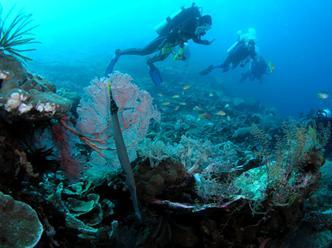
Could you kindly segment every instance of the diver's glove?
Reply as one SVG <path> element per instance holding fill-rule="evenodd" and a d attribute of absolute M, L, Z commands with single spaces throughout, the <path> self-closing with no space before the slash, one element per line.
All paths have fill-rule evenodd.
<path fill-rule="evenodd" d="M 204 75 L 203 76 L 207 75 L 212 72 L 212 70 L 216 67 L 212 65 L 210 65 L 210 66 L 200 72 L 200 75 Z"/>

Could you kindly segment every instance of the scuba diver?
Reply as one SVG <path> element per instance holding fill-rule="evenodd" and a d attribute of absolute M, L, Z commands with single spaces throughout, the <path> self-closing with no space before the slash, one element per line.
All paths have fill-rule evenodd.
<path fill-rule="evenodd" d="M 249 70 L 241 75 L 240 83 L 248 80 L 253 81 L 257 80 L 261 82 L 262 82 L 264 75 L 272 73 L 275 69 L 275 67 L 273 64 L 269 63 L 265 60 L 263 56 L 259 55 L 257 55 L 251 62 L 249 66 Z"/>
<path fill-rule="evenodd" d="M 325 147 L 326 156 L 331 159 L 332 159 L 332 113 L 331 109 L 327 108 L 323 108 L 319 110 L 318 110 L 315 115 L 313 119 L 314 122 L 316 127 L 317 127 L 319 132 L 324 132 L 325 134 L 327 130 L 330 136 L 327 138 L 329 138 Z"/>
<path fill-rule="evenodd" d="M 320 122 L 327 122 L 332 124 L 332 113 L 330 109 L 328 108 L 323 108 L 325 109 L 318 110 L 316 114 L 316 120 L 318 120 Z"/>
<path fill-rule="evenodd" d="M 211 65 L 199 73 L 202 75 L 207 75 L 215 69 L 221 68 L 225 72 L 231 69 L 234 69 L 239 66 L 243 67 L 252 59 L 256 58 L 256 32 L 254 28 L 250 28 L 247 33 L 242 34 L 242 31 L 238 31 L 238 39 L 236 43 L 230 47 L 227 51 L 228 54 L 224 62 L 220 65 Z"/>
<path fill-rule="evenodd" d="M 202 38 L 211 27 L 212 23 L 212 19 L 210 15 L 203 15 L 202 17 L 199 7 L 194 4 L 188 8 L 182 8 L 181 11 L 172 18 L 168 17 L 164 23 L 157 29 L 158 37 L 151 41 L 148 45 L 143 48 L 135 48 L 123 50 L 117 49 L 114 56 L 109 65 L 106 71 L 106 75 L 112 73 L 115 65 L 120 57 L 124 55 L 136 55 L 143 56 L 157 53 L 155 56 L 151 57 L 147 60 L 150 75 L 153 81 L 156 85 L 160 85 L 162 82 L 161 74 L 154 64 L 156 62 L 165 60 L 173 51 L 177 47 L 179 47 L 177 55 L 175 55 L 174 59 L 179 60 L 186 60 L 185 51 L 187 40 L 192 40 L 196 43 L 204 45 L 209 45 L 214 41 L 203 40 Z"/>

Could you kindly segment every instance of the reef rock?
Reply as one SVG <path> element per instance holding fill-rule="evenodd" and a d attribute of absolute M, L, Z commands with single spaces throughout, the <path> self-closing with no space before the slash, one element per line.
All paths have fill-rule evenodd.
<path fill-rule="evenodd" d="M 12 83 L 18 83 L 23 82 L 27 80 L 28 74 L 27 72 L 20 62 L 13 57 L 8 55 L 0 54 L 0 63 L 1 79 Z"/>
<path fill-rule="evenodd" d="M 19 62 L 10 56 L 1 55 L 0 70 L 0 109 L 5 119 L 14 120 L 18 118 L 26 120 L 39 120 L 48 119 L 54 117 L 60 117 L 62 116 L 71 109 L 72 101 L 66 98 L 61 96 L 56 93 L 56 87 L 39 76 L 29 74 Z"/>

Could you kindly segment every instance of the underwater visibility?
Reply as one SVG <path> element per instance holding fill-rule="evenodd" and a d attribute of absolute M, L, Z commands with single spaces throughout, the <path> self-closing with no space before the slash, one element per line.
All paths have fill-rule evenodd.
<path fill-rule="evenodd" d="M 160 248 L 332 248 L 332 86 L 331 82 L 332 52 L 332 3 L 327 0 L 315 1 L 208 0 L 164 0 L 82 1 L 0 0 L 0 248 L 73 248 L 77 247 Z"/>

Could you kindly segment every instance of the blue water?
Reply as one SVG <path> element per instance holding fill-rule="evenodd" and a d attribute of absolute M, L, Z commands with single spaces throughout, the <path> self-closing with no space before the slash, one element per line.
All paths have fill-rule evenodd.
<path fill-rule="evenodd" d="M 266 77 L 263 84 L 250 82 L 243 84 L 238 82 L 240 70 L 224 74 L 215 71 L 212 76 L 216 80 L 215 91 L 225 86 L 231 94 L 242 97 L 252 97 L 267 105 L 275 108 L 282 114 L 295 116 L 300 113 L 332 104 L 330 100 L 323 102 L 316 97 L 317 92 L 324 91 L 332 93 L 332 81 L 331 77 L 332 59 L 332 28 L 332 2 L 328 0 L 313 1 L 307 0 L 270 0 L 266 1 L 258 0 L 236 0 L 232 1 L 212 0 L 203 0 L 195 2 L 203 7 L 204 13 L 213 15 L 213 27 L 206 37 L 217 41 L 210 46 L 202 46 L 191 43 L 191 59 L 187 69 L 200 80 L 197 72 L 211 63 L 220 63 L 224 59 L 227 48 L 233 44 L 236 39 L 236 32 L 240 29 L 255 28 L 257 32 L 257 44 L 261 53 L 277 67 L 274 74 Z M 40 66 L 50 65 L 77 66 L 77 71 L 71 72 L 79 74 L 87 67 L 96 71 L 96 76 L 100 75 L 105 67 L 116 48 L 140 47 L 147 43 L 156 36 L 154 29 L 156 25 L 183 6 L 189 6 L 193 1 L 177 0 L 124 0 L 120 1 L 98 0 L 93 1 L 71 0 L 7 0 L 1 1 L 3 8 L 7 9 L 15 5 L 17 9 L 22 9 L 33 14 L 35 23 L 40 25 L 36 30 L 37 39 L 42 42 L 37 46 L 38 50 L 30 56 L 35 60 L 30 65 L 37 73 Z M 121 60 L 118 66 L 122 71 L 130 73 L 134 77 L 147 74 L 144 58 L 130 57 Z M 85 85 L 89 82 L 76 82 L 74 83 Z"/>

